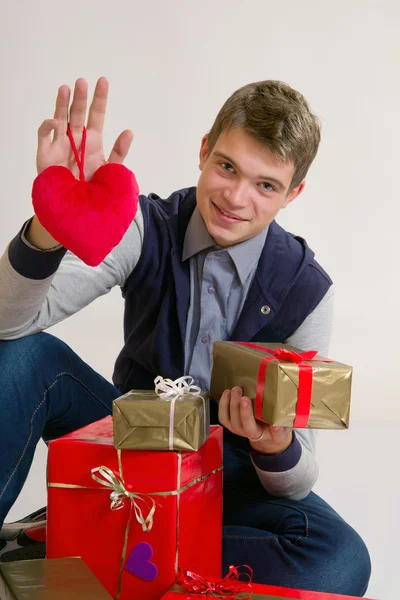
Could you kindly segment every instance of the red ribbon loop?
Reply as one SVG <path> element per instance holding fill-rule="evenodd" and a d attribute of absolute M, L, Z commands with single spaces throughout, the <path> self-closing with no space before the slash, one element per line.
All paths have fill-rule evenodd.
<path fill-rule="evenodd" d="M 86 127 L 83 127 L 82 135 L 81 152 L 80 157 L 75 142 L 69 123 L 67 129 L 67 134 L 69 138 L 75 158 L 80 174 L 80 181 L 85 183 L 84 166 L 86 145 L 86 140 L 87 134 Z"/>
<path fill-rule="evenodd" d="M 268 363 L 276 359 L 295 363 L 299 365 L 298 395 L 295 418 L 293 424 L 293 428 L 305 428 L 308 424 L 311 410 L 312 390 L 312 380 L 313 376 L 312 365 L 307 362 L 314 360 L 317 354 L 316 350 L 299 353 L 283 348 L 269 349 L 259 345 L 248 342 L 234 342 L 240 345 L 258 350 L 271 355 L 263 359 L 260 364 L 256 387 L 255 410 L 255 417 L 262 421 L 262 416 L 263 396 Z M 317 360 L 326 362 L 330 362 L 329 359 L 324 359 L 319 356 Z"/>
<path fill-rule="evenodd" d="M 200 575 L 191 571 L 185 570 L 181 571 L 176 583 L 186 588 L 189 593 L 205 595 L 209 594 L 222 596 L 227 600 L 237 598 L 237 594 L 251 590 L 251 584 L 253 573 L 252 569 L 247 565 L 243 565 L 237 567 L 230 565 L 228 574 L 221 580 L 216 582 L 211 582 Z M 242 573 L 238 572 L 241 567 L 247 569 L 247 572 Z M 241 576 L 247 577 L 247 581 L 242 581 L 238 578 Z"/>
<path fill-rule="evenodd" d="M 299 364 L 303 361 L 303 359 L 301 355 L 293 351 L 286 350 L 281 348 L 277 348 L 274 352 L 275 356 L 280 360 L 293 362 Z"/>

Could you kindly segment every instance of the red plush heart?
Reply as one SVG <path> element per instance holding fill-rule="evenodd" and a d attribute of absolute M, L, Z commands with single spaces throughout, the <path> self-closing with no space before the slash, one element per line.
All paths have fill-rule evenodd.
<path fill-rule="evenodd" d="M 32 192 L 33 207 L 41 224 L 56 240 L 90 266 L 97 266 L 121 240 L 136 214 L 139 190 L 134 174 L 122 164 L 108 163 L 99 168 L 88 182 L 76 179 L 70 170 L 61 166 L 51 166 L 44 170 L 34 181 Z"/>

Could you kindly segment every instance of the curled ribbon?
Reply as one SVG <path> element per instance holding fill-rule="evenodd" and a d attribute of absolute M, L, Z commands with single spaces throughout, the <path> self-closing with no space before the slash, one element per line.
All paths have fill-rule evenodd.
<path fill-rule="evenodd" d="M 144 532 L 148 532 L 152 529 L 153 523 L 153 518 L 156 507 L 155 501 L 147 495 L 128 491 L 125 487 L 124 483 L 116 476 L 114 472 L 106 466 L 102 465 L 91 470 L 91 475 L 93 479 L 102 485 L 111 489 L 112 491 L 110 495 L 111 502 L 110 506 L 111 510 L 118 510 L 124 507 L 126 497 L 130 501 L 135 513 L 136 519 L 141 526 Z M 142 510 L 137 501 L 144 503 L 148 512 L 146 517 L 143 516 Z M 94 474 L 98 472 L 101 478 Z"/>
<path fill-rule="evenodd" d="M 190 376 L 183 376 L 175 380 L 159 376 L 154 379 L 155 387 L 155 392 L 162 398 L 170 398 L 174 396 L 177 398 L 180 396 L 189 394 L 199 396 L 202 388 L 194 384 L 194 379 Z"/>
<path fill-rule="evenodd" d="M 211 582 L 200 575 L 191 571 L 185 570 L 181 571 L 180 575 L 176 583 L 187 589 L 189 593 L 194 594 L 210 595 L 223 597 L 227 600 L 234 599 L 239 593 L 251 591 L 251 586 L 253 571 L 248 565 L 242 565 L 238 567 L 230 565 L 228 573 L 222 580 L 215 582 Z M 247 581 L 242 581 L 238 578 L 241 576 L 247 577 Z M 248 572 L 240 573 L 239 568 L 247 569 Z"/>
<path fill-rule="evenodd" d="M 155 387 L 155 391 L 158 396 L 166 400 L 171 400 L 169 430 L 169 449 L 173 450 L 174 419 L 175 415 L 175 403 L 181 396 L 189 395 L 200 396 L 201 388 L 194 384 L 194 379 L 190 376 L 183 376 L 175 380 L 159 376 L 154 379 Z"/>

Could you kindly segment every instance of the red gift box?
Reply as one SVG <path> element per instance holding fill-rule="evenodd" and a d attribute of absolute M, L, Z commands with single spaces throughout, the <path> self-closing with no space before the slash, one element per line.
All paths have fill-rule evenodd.
<path fill-rule="evenodd" d="M 289 600 L 356 600 L 355 596 L 346 596 L 320 592 L 309 591 L 257 584 L 252 584 L 252 588 L 251 592 L 241 592 L 236 595 L 232 595 L 228 597 L 225 596 L 226 600 L 278 600 L 282 598 Z M 195 600 L 198 598 L 214 597 L 213 594 L 208 595 L 200 594 L 195 594 L 182 591 L 170 591 L 163 595 L 161 600 Z M 369 600 L 365 598 L 363 600 Z"/>
<path fill-rule="evenodd" d="M 222 427 L 211 427 L 210 437 L 197 452 L 172 452 L 116 450 L 113 445 L 113 426 L 111 416 L 50 442 L 48 462 L 48 497 L 47 558 L 80 556 L 116 600 L 139 598 L 143 600 L 158 600 L 176 580 L 178 567 L 210 573 L 214 577 L 220 577 L 222 544 Z"/>
<path fill-rule="evenodd" d="M 240 567 L 231 566 L 229 574 L 222 579 L 210 578 L 204 578 L 193 571 L 182 572 L 177 582 L 160 600 L 193 600 L 210 597 L 223 597 L 227 600 L 278 600 L 283 597 L 289 600 L 356 600 L 355 596 L 349 596 L 281 587 L 258 584 L 248 581 L 249 575 L 245 575 L 245 581 L 238 579 Z M 246 565 L 245 570 L 252 571 Z"/>

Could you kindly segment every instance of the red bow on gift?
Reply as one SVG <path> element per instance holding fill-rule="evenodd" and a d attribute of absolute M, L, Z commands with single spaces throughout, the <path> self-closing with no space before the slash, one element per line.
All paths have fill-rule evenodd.
<path fill-rule="evenodd" d="M 316 357 L 318 351 L 314 350 L 298 353 L 294 351 L 282 348 L 269 349 L 250 342 L 234 342 L 237 344 L 258 350 L 270 355 L 261 361 L 259 369 L 256 389 L 255 408 L 255 415 L 257 419 L 262 420 L 262 409 L 264 388 L 268 363 L 274 360 L 286 361 L 298 364 L 299 368 L 298 391 L 298 399 L 296 409 L 296 414 L 293 426 L 295 428 L 304 428 L 308 426 L 311 408 L 313 377 L 313 370 L 310 361 L 316 360 L 324 362 L 333 362 L 329 359 L 320 357 Z"/>
<path fill-rule="evenodd" d="M 247 565 L 242 565 L 238 567 L 230 565 L 228 573 L 222 580 L 215 582 L 211 582 L 200 575 L 188 570 L 182 571 L 176 583 L 186 588 L 190 594 L 214 595 L 221 596 L 228 600 L 234 600 L 240 592 L 251 591 L 251 583 L 253 574 L 253 570 Z M 240 581 L 239 576 L 246 576 L 248 581 Z M 238 569 L 241 568 L 247 569 L 248 572 L 240 573 Z M 248 600 L 248 597 L 243 599 Z"/>

